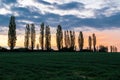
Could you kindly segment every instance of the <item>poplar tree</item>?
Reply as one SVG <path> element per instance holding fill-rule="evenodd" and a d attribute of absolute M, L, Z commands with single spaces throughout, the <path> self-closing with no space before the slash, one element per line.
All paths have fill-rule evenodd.
<path fill-rule="evenodd" d="M 83 49 L 84 44 L 84 40 L 82 31 L 81 30 L 78 37 L 78 41 L 79 49 L 81 52 Z"/>
<path fill-rule="evenodd" d="M 33 50 L 35 46 L 35 28 L 34 24 L 31 24 L 31 50 Z"/>
<path fill-rule="evenodd" d="M 29 43 L 30 33 L 30 29 L 29 24 L 27 24 L 25 30 L 25 38 L 24 45 L 27 50 L 29 47 Z"/>
<path fill-rule="evenodd" d="M 96 50 L 96 37 L 94 33 L 93 34 L 93 47 L 94 53 Z"/>
<path fill-rule="evenodd" d="M 44 23 L 41 24 L 40 33 L 40 42 L 39 40 L 41 48 L 43 51 L 44 49 Z"/>
<path fill-rule="evenodd" d="M 75 47 L 75 32 L 74 31 L 70 31 L 70 40 L 71 38 L 70 42 L 70 46 L 73 51 Z"/>
<path fill-rule="evenodd" d="M 45 48 L 46 50 L 50 50 L 51 48 L 51 38 L 50 27 L 48 26 L 46 26 L 45 35 Z"/>
<path fill-rule="evenodd" d="M 88 39 L 89 50 L 91 50 L 92 44 L 92 39 L 90 35 Z"/>
<path fill-rule="evenodd" d="M 58 50 L 62 49 L 63 45 L 63 34 L 61 25 L 58 25 L 57 29 L 56 38 L 57 46 Z"/>
<path fill-rule="evenodd" d="M 8 36 L 8 45 L 10 48 L 10 50 L 13 50 L 16 44 L 16 39 L 17 41 L 16 36 L 16 28 L 15 17 L 13 16 L 11 16 L 9 25 Z"/>
<path fill-rule="evenodd" d="M 115 47 L 115 52 L 117 52 L 117 47 Z"/>
<path fill-rule="evenodd" d="M 67 45 L 67 31 L 64 31 L 64 38 L 65 48 L 69 47 Z"/>
<path fill-rule="evenodd" d="M 110 52 L 113 52 L 113 46 L 110 46 Z"/>
<path fill-rule="evenodd" d="M 76 51 L 75 46 L 75 32 L 73 31 L 72 43 L 73 50 L 74 48 Z"/>

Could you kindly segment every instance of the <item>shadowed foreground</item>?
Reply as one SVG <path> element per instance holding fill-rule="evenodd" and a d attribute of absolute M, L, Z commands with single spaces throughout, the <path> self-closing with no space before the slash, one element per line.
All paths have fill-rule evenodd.
<path fill-rule="evenodd" d="M 25 53 L 21 52 L 16 53 L 10 52 L 9 53 L 1 52 L 0 57 L 0 80 L 119 80 L 120 74 L 120 54 L 118 53 L 110 53 L 112 54 L 106 53 L 86 53 L 70 52 L 72 53 L 66 52 L 61 52 L 63 53 L 57 52 L 50 52 L 42 53 L 41 51 L 41 54 L 37 52 Z"/>

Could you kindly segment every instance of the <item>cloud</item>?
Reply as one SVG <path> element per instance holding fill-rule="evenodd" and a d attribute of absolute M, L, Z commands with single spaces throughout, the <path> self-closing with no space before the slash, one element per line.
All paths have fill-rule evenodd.
<path fill-rule="evenodd" d="M 53 5 L 50 3 L 45 1 L 39 0 L 36 1 L 45 5 Z"/>
<path fill-rule="evenodd" d="M 66 10 L 68 10 L 71 9 L 69 10 L 74 9 L 84 9 L 84 4 L 75 2 L 72 2 L 68 3 L 55 6 L 59 9 Z"/>
<path fill-rule="evenodd" d="M 0 10 L 0 14 L 3 15 L 11 14 L 12 12 L 11 11 L 4 8 L 1 8 Z"/>
<path fill-rule="evenodd" d="M 0 28 L 0 35 L 7 35 L 8 27 L 2 26 Z"/>
<path fill-rule="evenodd" d="M 29 0 L 29 4 L 27 0 L 11 0 L 9 1 L 5 0 L 1 0 L 0 11 L 1 11 L 0 14 L 0 26 L 8 26 L 9 23 L 9 19 L 11 15 L 15 15 L 16 16 L 16 20 L 17 28 L 25 27 L 26 23 L 33 23 L 37 25 L 41 25 L 39 24 L 43 22 L 47 25 L 51 25 L 49 26 L 55 27 L 59 24 L 63 25 L 63 29 L 71 29 L 74 27 L 80 27 L 87 26 L 98 29 L 108 29 L 114 27 L 119 27 L 120 25 L 119 21 L 120 21 L 119 17 L 120 9 L 120 1 L 118 0 L 107 0 L 109 1 L 103 0 L 97 0 L 99 1 L 93 0 L 55 0 Z"/>

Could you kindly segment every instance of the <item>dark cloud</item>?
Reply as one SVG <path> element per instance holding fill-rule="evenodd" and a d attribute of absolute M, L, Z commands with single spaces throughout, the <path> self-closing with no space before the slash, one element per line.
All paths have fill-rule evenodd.
<path fill-rule="evenodd" d="M 18 26 L 18 27 L 22 27 L 20 26 L 19 26 L 20 24 L 24 25 L 27 23 L 23 22 L 22 21 L 22 20 L 26 20 L 27 22 L 27 20 L 32 21 L 36 24 L 40 24 L 41 22 L 45 22 L 46 25 L 49 25 L 55 27 L 59 24 L 61 24 L 62 25 L 64 29 L 69 29 L 74 27 L 78 27 L 87 26 L 99 29 L 108 29 L 114 27 L 120 27 L 120 14 L 118 14 L 108 17 L 103 16 L 99 18 L 86 18 L 88 19 L 84 18 L 85 19 L 81 18 L 77 18 L 77 17 L 72 15 L 60 16 L 55 14 L 51 14 L 49 13 L 45 15 L 42 15 L 35 12 L 33 13 L 29 13 L 29 15 L 27 11 L 25 14 L 24 12 L 24 16 L 20 16 L 16 17 L 16 20 L 21 20 L 21 22 L 17 22 Z M 1 21 L 0 25 L 5 26 L 3 25 L 7 26 L 9 22 L 9 17 L 7 16 L 0 15 L 1 19 L 0 17 L 0 23 Z M 38 18 L 34 18 L 34 16 L 38 16 Z"/>
<path fill-rule="evenodd" d="M 11 3 L 16 3 L 18 1 L 14 0 L 2 0 L 2 3 L 10 4 Z"/>
<path fill-rule="evenodd" d="M 23 16 L 27 18 L 27 17 L 32 15 L 33 17 L 33 13 L 27 8 L 21 7 L 12 7 L 12 11 L 14 12 L 18 12 L 21 17 Z"/>
<path fill-rule="evenodd" d="M 112 27 L 120 27 L 120 13 L 117 14 L 109 17 L 103 16 L 93 19 L 92 18 L 86 19 L 81 19 L 80 24 L 83 26 L 88 26 L 96 28 L 99 28 L 108 29 Z"/>
<path fill-rule="evenodd" d="M 39 0 L 36 1 L 45 5 L 51 5 L 51 3 L 45 1 Z"/>
<path fill-rule="evenodd" d="M 20 25 L 24 25 L 27 23 L 24 21 L 31 21 L 36 24 L 39 24 L 43 22 L 47 25 L 49 25 L 55 27 L 59 24 L 61 24 L 64 30 L 65 29 L 70 29 L 74 27 L 81 27 L 85 26 L 92 27 L 98 29 L 108 29 L 114 27 L 120 27 L 120 13 L 117 13 L 109 17 L 103 16 L 105 15 L 99 15 L 95 17 L 97 18 L 78 18 L 77 16 L 73 15 L 66 15 L 62 16 L 52 13 L 48 13 L 42 14 L 39 12 L 35 11 L 35 12 L 29 9 L 31 8 L 28 7 L 13 7 L 10 9 L 14 12 L 16 12 L 20 15 L 18 16 L 16 16 L 16 20 L 17 28 L 21 28 L 22 26 Z M 84 4 L 79 3 L 75 2 L 73 2 L 69 3 L 60 5 L 57 5 L 57 8 L 62 9 L 68 10 L 69 9 L 78 9 L 76 8 L 82 9 L 84 8 Z M 0 15 L 0 26 L 8 26 L 9 22 L 10 19 L 9 19 L 11 15 Z M 38 2 L 46 5 L 51 5 L 51 4 L 44 1 L 37 0 L 40 1 Z M 5 3 L 8 3 L 15 2 L 15 0 L 8 0 L 10 1 L 6 0 L 5 1 Z M 103 11 L 107 9 L 109 8 L 103 8 Z M 98 13 L 101 11 L 96 12 Z"/>
<path fill-rule="evenodd" d="M 60 9 L 66 10 L 73 9 L 84 9 L 84 4 L 76 2 L 73 2 L 64 4 L 60 5 L 57 5 L 56 3 L 57 8 Z"/>
<path fill-rule="evenodd" d="M 117 27 L 115 28 L 120 27 L 120 15 L 118 12 L 118 14 L 108 17 L 103 16 L 96 18 L 86 18 L 82 19 L 84 18 L 79 18 L 75 16 L 72 15 L 62 16 L 57 15 L 52 17 L 54 21 L 55 22 L 59 22 L 55 25 L 60 24 L 62 25 L 64 29 L 69 29 L 75 27 L 81 27 L 86 26 L 95 28 L 100 29 L 108 29 L 113 27 Z M 51 14 L 47 16 L 48 17 L 50 17 Z M 62 19 L 61 21 L 59 20 Z"/>

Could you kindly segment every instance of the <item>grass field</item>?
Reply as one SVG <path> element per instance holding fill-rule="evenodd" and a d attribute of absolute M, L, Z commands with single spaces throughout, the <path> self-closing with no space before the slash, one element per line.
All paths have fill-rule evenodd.
<path fill-rule="evenodd" d="M 23 52 L 13 53 L 8 53 L 0 52 L 0 80 L 120 80 L 120 54 L 118 53 L 89 53 L 67 52 L 62 53 L 58 52 L 51 52 L 45 53 L 39 52 L 41 53 L 36 52 L 22 53 Z"/>

